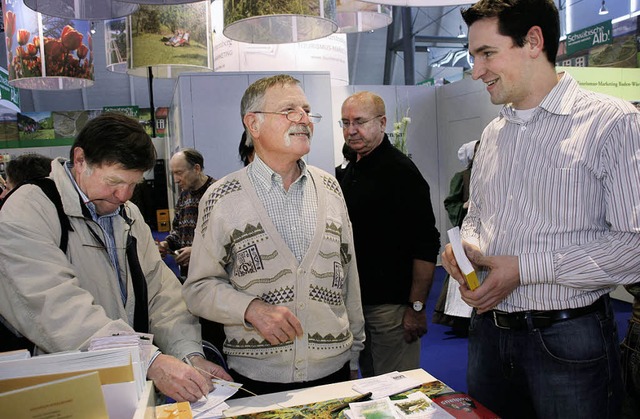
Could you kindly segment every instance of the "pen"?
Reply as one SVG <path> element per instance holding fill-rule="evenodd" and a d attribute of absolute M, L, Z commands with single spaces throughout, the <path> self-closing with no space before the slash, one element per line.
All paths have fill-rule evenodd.
<path fill-rule="evenodd" d="M 200 370 L 200 368 L 196 368 L 192 363 L 189 357 L 185 357 L 185 360 L 188 365 L 197 370 Z M 204 394 L 204 399 L 208 401 L 208 397 L 207 394 Z"/>
<path fill-rule="evenodd" d="M 358 402 L 367 400 L 368 399 L 372 396 L 372 392 L 368 392 L 361 395 L 357 396 L 354 397 L 347 402 L 345 402 L 331 409 L 329 413 L 331 414 L 336 413 L 348 407 L 350 403 Z"/>

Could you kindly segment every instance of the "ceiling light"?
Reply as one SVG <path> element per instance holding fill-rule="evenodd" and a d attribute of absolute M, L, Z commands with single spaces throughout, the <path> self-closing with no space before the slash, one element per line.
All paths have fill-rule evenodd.
<path fill-rule="evenodd" d="M 602 4 L 600 9 L 599 10 L 598 14 L 601 15 L 605 15 L 609 13 L 609 12 L 605 4 L 605 0 L 602 0 Z"/>
<path fill-rule="evenodd" d="M 91 25 L 90 32 L 92 35 L 96 33 L 96 29 L 95 22 L 91 22 Z"/>

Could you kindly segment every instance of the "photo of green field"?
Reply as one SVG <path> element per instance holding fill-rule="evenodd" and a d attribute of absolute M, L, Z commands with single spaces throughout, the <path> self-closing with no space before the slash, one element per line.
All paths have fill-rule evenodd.
<path fill-rule="evenodd" d="M 131 56 L 133 67 L 143 67 L 161 64 L 177 64 L 207 67 L 209 53 L 207 45 L 207 39 L 209 35 L 207 29 L 207 8 L 206 2 L 200 2 L 178 5 L 164 5 L 160 6 L 148 5 L 142 5 L 138 11 L 131 16 L 131 25 L 132 43 Z"/>

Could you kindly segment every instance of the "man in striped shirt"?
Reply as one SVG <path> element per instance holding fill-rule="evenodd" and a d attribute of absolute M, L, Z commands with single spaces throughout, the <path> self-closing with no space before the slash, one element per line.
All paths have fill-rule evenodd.
<path fill-rule="evenodd" d="M 474 58 L 473 78 L 485 82 L 493 104 L 505 104 L 499 116 L 485 128 L 472 174 L 469 211 L 462 228 L 465 251 L 478 271 L 483 285 L 471 292 L 465 285 L 449 244 L 442 255 L 443 265 L 460 283 L 463 300 L 475 308 L 470 325 L 468 378 L 469 393 L 502 417 L 610 418 L 619 416 L 622 390 L 617 333 L 608 295 L 618 284 L 640 283 L 640 166 L 640 115 L 630 103 L 581 89 L 569 74 L 556 74 L 555 63 L 559 34 L 559 15 L 553 0 L 482 0 L 461 13 L 469 27 L 469 52 Z"/>

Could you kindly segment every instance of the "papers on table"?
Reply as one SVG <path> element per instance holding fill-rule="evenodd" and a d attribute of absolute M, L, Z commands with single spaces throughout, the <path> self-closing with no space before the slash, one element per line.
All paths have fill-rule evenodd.
<path fill-rule="evenodd" d="M 229 408 L 229 406 L 223 402 L 237 392 L 242 386 L 242 384 L 227 381 L 219 379 L 212 380 L 214 384 L 214 390 L 208 394 L 206 400 L 204 397 L 196 402 L 191 404 L 192 413 L 194 418 L 210 418 L 223 417 L 223 411 Z"/>
<path fill-rule="evenodd" d="M 450 243 L 459 268 L 465 276 L 467 284 L 470 290 L 474 290 L 480 285 L 475 271 L 464 250 L 460 235 L 460 230 L 457 226 L 447 231 Z"/>
<path fill-rule="evenodd" d="M 98 372 L 102 391 L 110 418 L 131 418 L 136 409 L 140 397 L 145 387 L 145 377 L 140 374 L 140 350 L 136 347 L 126 347 L 94 351 L 82 352 L 78 351 L 57 353 L 32 357 L 28 359 L 24 359 L 0 362 L 0 393 L 49 382 L 94 371 Z"/>
<path fill-rule="evenodd" d="M 410 394 L 406 397 L 392 400 L 388 397 L 370 401 L 354 403 L 350 403 L 350 408 L 344 411 L 344 415 L 349 419 L 364 419 L 372 417 L 381 417 L 399 419 L 449 419 L 453 417 L 436 404 L 424 394 L 418 391 Z"/>
<path fill-rule="evenodd" d="M 420 386 L 422 383 L 401 373 L 396 371 L 394 372 L 378 376 L 359 380 L 352 385 L 352 389 L 362 394 L 372 392 L 371 399 L 375 400 L 396 394 Z"/>

